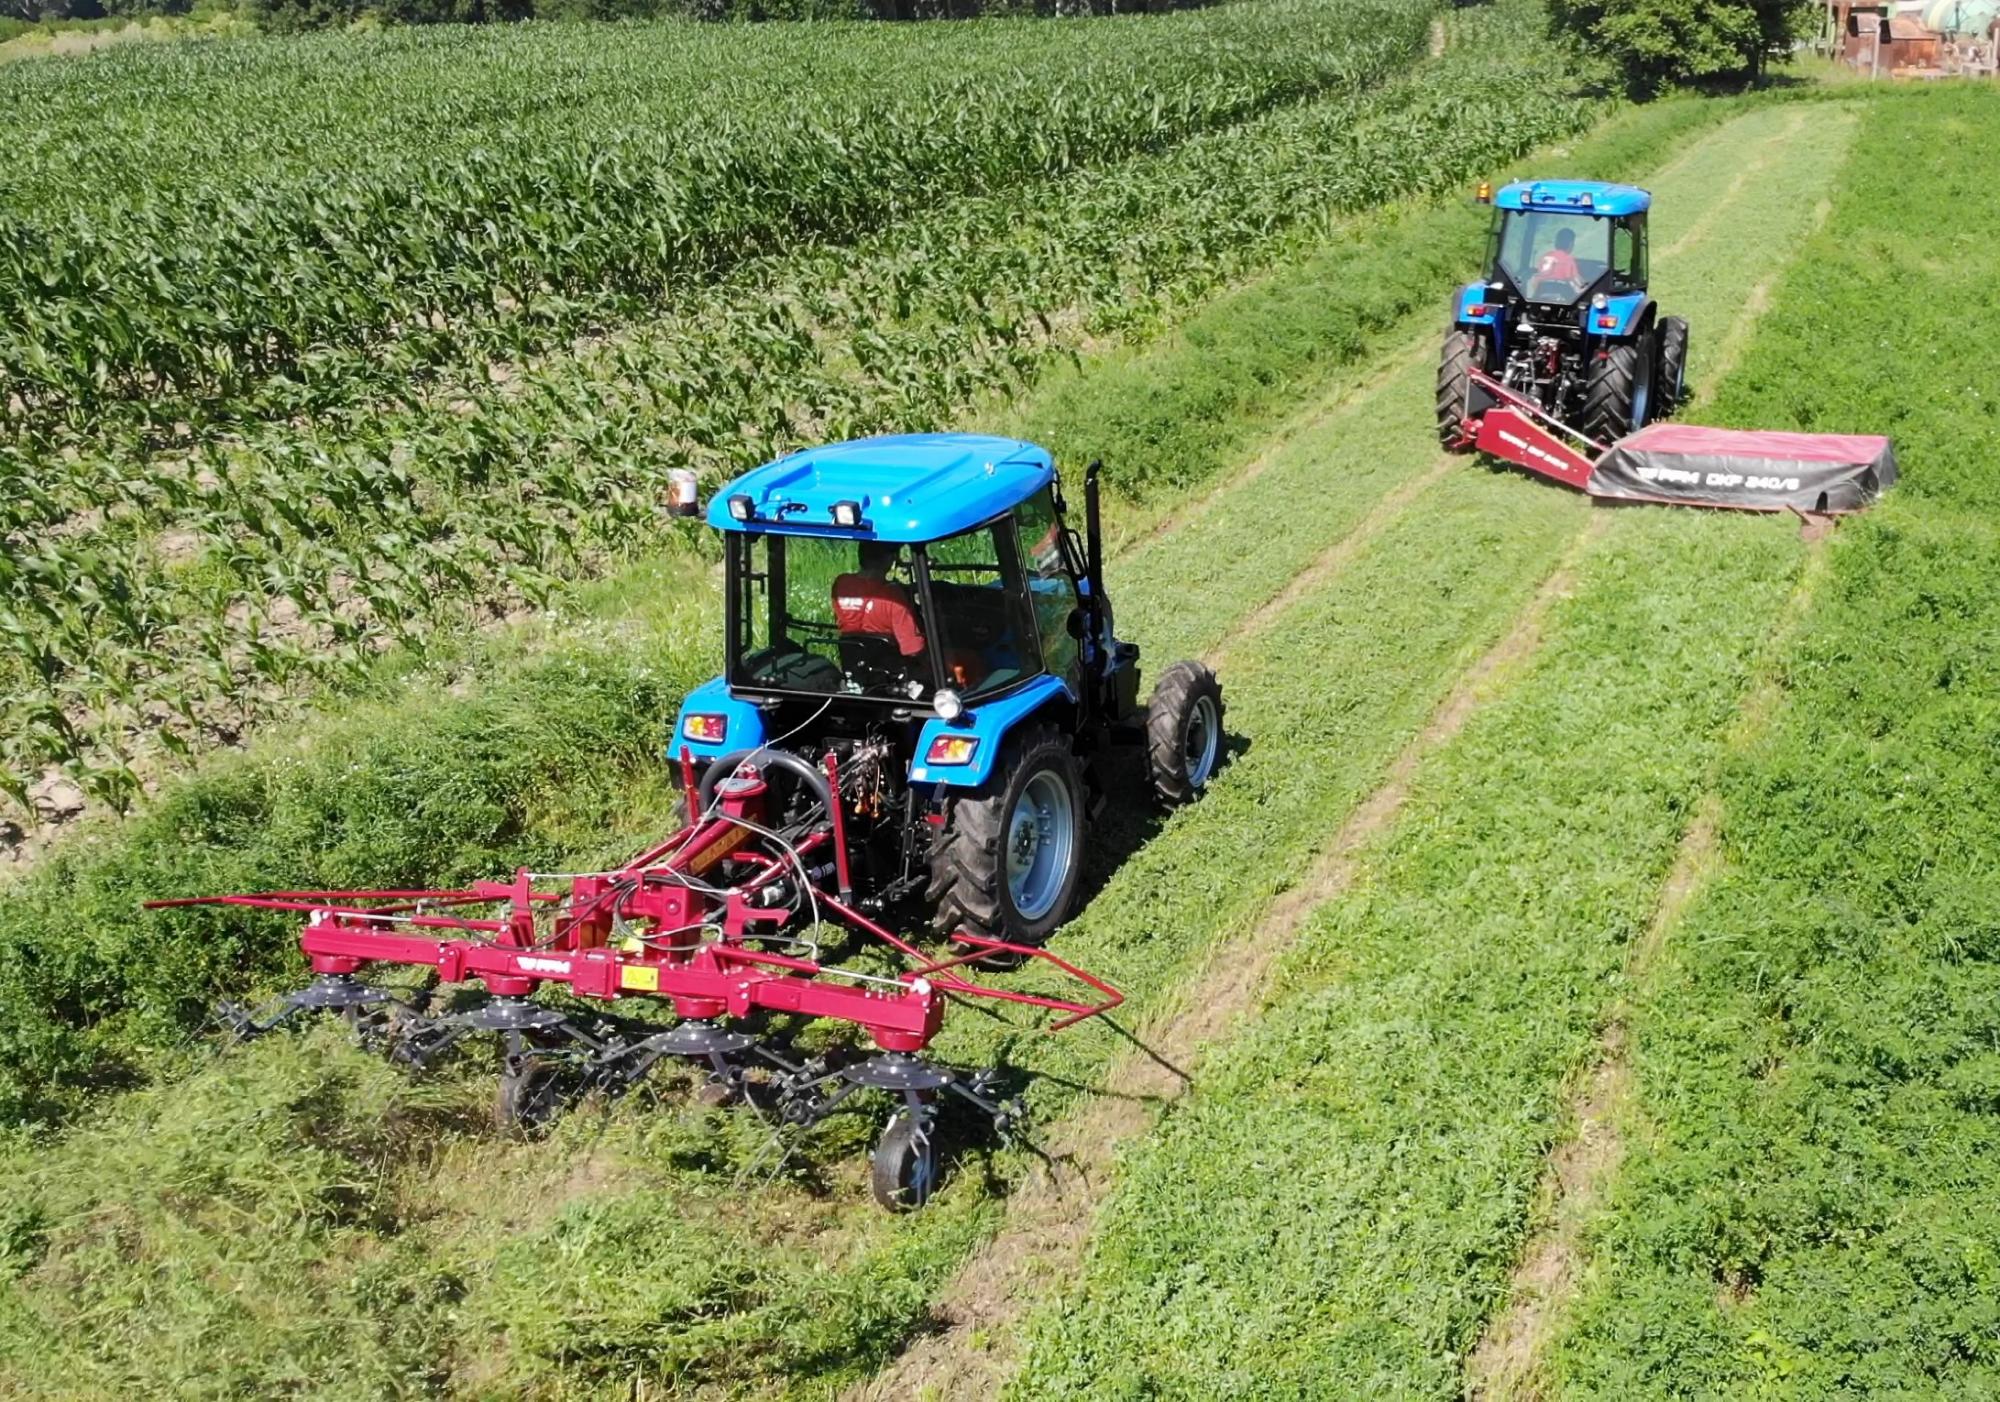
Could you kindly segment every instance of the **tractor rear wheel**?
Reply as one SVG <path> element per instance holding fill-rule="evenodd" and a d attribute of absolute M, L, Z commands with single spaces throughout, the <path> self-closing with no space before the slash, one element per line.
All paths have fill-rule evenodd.
<path fill-rule="evenodd" d="M 1582 431 L 1591 438 L 1608 444 L 1642 427 L 1651 418 L 1654 371 L 1650 337 L 1642 337 L 1635 341 L 1614 345 L 1592 362 L 1583 402 Z"/>
<path fill-rule="evenodd" d="M 1463 444 L 1461 428 L 1468 402 L 1471 369 L 1484 363 L 1484 345 L 1469 331 L 1454 329 L 1446 334 L 1441 353 L 1436 389 L 1436 407 L 1437 425 L 1441 443 L 1450 451 L 1465 451 L 1469 445 Z"/>
<path fill-rule="evenodd" d="M 1664 418 L 1676 412 L 1685 400 L 1685 378 L 1689 339 L 1689 326 L 1684 318 L 1671 316 L 1662 318 L 1659 329 L 1659 348 L 1656 389 L 1656 417 Z"/>
<path fill-rule="evenodd" d="M 1199 662 L 1181 661 L 1167 668 L 1159 678 L 1148 706 L 1147 723 L 1148 760 L 1154 789 L 1161 801 L 1173 805 L 1188 803 L 1200 795 L 1223 755 L 1223 699 L 1220 684 L 1210 668 Z"/>
<path fill-rule="evenodd" d="M 937 931 L 946 936 L 961 932 L 1027 945 L 1041 945 L 1070 914 L 1082 872 L 1086 810 L 1082 774 L 1068 738 L 1053 727 L 1032 727 L 1012 737 L 993 775 L 979 788 L 950 798 L 944 827 L 931 851 L 929 892 Z"/>

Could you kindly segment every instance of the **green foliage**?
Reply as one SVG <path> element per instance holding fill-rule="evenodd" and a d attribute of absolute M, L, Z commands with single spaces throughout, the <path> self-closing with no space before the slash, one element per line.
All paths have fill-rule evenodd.
<path fill-rule="evenodd" d="M 1194 1092 L 1126 1162 L 1080 1283 L 1034 1317 L 1022 1396 L 1068 1396 L 1102 1373 L 1109 1395 L 1312 1395 L 1315 1378 L 1343 1377 L 1368 1396 L 1460 1396 L 1459 1360 L 1500 1298 L 1575 1066 L 1589 1057 L 1629 943 L 1644 928 L 1681 833 L 1800 563 L 1793 532 L 1763 519 L 1685 513 L 1619 513 L 1582 556 L 1521 674 L 1496 680 L 1461 732 L 1421 765 L 1396 823 L 1360 856 L 1352 885 L 1312 919 L 1282 962 L 1261 1018 L 1204 1062 Z M 1655 293 L 1714 338 L 1697 344 L 1697 375 L 1706 371 L 1750 287 L 1790 253 L 1853 136 L 1853 115 L 1769 107 L 1717 131 L 1656 178 Z M 1412 374 L 1394 389 L 1413 417 L 1386 430 L 1420 432 L 1425 379 Z M 1771 153 L 1765 178 L 1731 187 L 1745 147 Z M 1773 231 L 1768 242 L 1730 238 L 1732 218 Z M 1247 536 L 1213 543 L 1227 560 L 1259 549 Z"/>
<path fill-rule="evenodd" d="M 233 891 L 453 884 L 603 845 L 643 803 L 680 695 L 700 678 L 706 658 L 686 641 L 697 620 L 690 610 L 642 633 L 650 646 L 632 647 L 626 630 L 570 643 L 519 666 L 503 662 L 479 696 L 425 698 L 424 705 L 368 705 L 311 741 L 217 762 L 169 791 L 139 819 L 79 835 L 8 893 L 0 924 L 0 1116 L 16 1122 L 59 1115 L 89 1090 L 127 1084 L 204 1025 L 215 991 L 292 972 L 295 921 L 212 908 L 144 912 L 141 900 Z"/>
<path fill-rule="evenodd" d="M 1883 95 L 1870 104 L 1864 156 L 1849 163 L 1824 230 L 1808 242 L 1715 411 L 1730 424 L 1893 433 L 1905 479 L 1876 510 L 1842 527 L 1759 736 L 1722 775 L 1724 871 L 1670 934 L 1662 975 L 1643 991 L 1634 1023 L 1644 1125 L 1595 1248 L 1599 1263 L 1559 1362 L 1573 1395 L 1987 1396 L 2000 1387 L 1999 1234 L 1991 1205 L 2000 1182 L 1993 1051 L 2000 1042 L 1994 867 L 2000 820 L 1992 779 L 2000 696 L 2000 537 L 1990 465 L 2000 444 L 2000 377 L 1965 314 L 2000 270 L 1990 231 L 2000 205 L 1976 153 L 1996 122 L 1988 93 L 1965 89 Z"/>
<path fill-rule="evenodd" d="M 807 440 L 942 423 L 982 394 L 1015 387 L 1085 341 L 1139 335 L 1198 296 L 1319 236 L 1345 213 L 1452 187 L 1584 122 L 1593 106 L 1563 94 L 1576 80 L 1535 38 L 1533 12 L 1515 4 L 1454 19 L 1461 42 L 1405 79 L 1382 79 L 1422 37 L 1422 11 L 1407 7 L 1345 52 L 1354 85 L 1101 166 L 942 200 L 855 239 L 746 253 L 719 280 L 680 288 L 607 335 L 550 352 L 520 310 L 375 345 L 315 348 L 309 377 L 282 377 L 199 407 L 176 395 L 105 405 L 83 425 L 41 425 L 0 446 L 0 478 L 20 486 L 6 508 L 24 545 L 0 593 L 0 677 L 13 718 L 4 742 L 20 787 L 52 763 L 70 765 L 112 799 L 132 791 L 129 760 L 158 746 L 196 747 L 241 729 L 287 696 L 363 674 L 387 638 L 408 646 L 491 609 L 543 602 L 563 581 L 680 530 L 660 519 L 658 479 L 669 466 L 691 466 L 713 479 Z M 1400 266 L 1361 267 L 1354 243 L 1322 261 L 1325 277 L 1356 289 L 1322 310 L 1302 306 L 1281 346 L 1240 335 L 1210 377 L 1221 384 L 1357 353 L 1352 329 L 1379 326 L 1421 300 L 1444 270 L 1424 227 L 1398 234 Z M 1066 452 L 1107 445 L 1122 472 L 1160 454 L 1158 422 L 1149 431 L 1056 442 Z M 280 125 L 233 172 L 284 169 L 293 158 Z M 395 85 L 362 102 L 327 94 L 328 112 L 364 125 Z M 449 65 L 444 109 L 477 96 L 474 82 Z M 104 529 L 82 540 L 65 524 L 99 510 Z M 196 95 L 228 75 L 174 70 Z M 618 313 L 586 298 L 551 316 Z M 393 153 L 412 133 L 366 129 Z M 392 50 L 391 75 L 430 52 Z M 420 129 L 424 140 L 449 146 L 456 133 Z M 125 128 L 109 120 L 114 163 Z M 623 76 L 588 72 L 616 93 Z M 1135 397 L 1127 415 L 1161 407 Z"/>
<path fill-rule="evenodd" d="M 1551 22 L 1589 52 L 1616 63 L 1633 91 L 1647 95 L 1672 85 L 1762 79 L 1770 60 L 1783 58 L 1822 11 L 1808 0 L 1550 0 Z"/>

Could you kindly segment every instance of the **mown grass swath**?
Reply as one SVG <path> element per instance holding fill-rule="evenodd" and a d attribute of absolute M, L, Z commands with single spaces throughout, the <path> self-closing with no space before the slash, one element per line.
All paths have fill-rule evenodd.
<path fill-rule="evenodd" d="M 1311 1395 L 1315 1378 L 1340 1377 L 1367 1395 L 1458 1396 L 1458 1362 L 1503 1291 L 1571 1073 L 1590 1056 L 1628 941 L 1645 926 L 1687 818 L 1803 558 L 1787 524 L 1742 517 L 1621 513 L 1579 563 L 1572 596 L 1555 605 L 1529 669 L 1424 766 L 1394 830 L 1366 857 L 1350 890 L 1313 921 L 1284 965 L 1261 1022 L 1203 1066 L 1192 1100 L 1135 1156 L 1099 1229 L 1084 1284 L 1040 1313 L 1022 1396 L 1064 1396 L 1098 1383 L 1110 1395 Z M 1797 110 L 1757 113 L 1718 135 L 1655 185 L 1663 237 L 1702 220 L 1802 230 L 1854 127 L 1851 113 L 1793 128 Z M 1748 245 L 1719 232 L 1659 260 L 1656 287 L 1720 339 L 1742 297 L 1789 244 Z M 1769 180 L 1724 197 L 1740 145 L 1768 141 L 1783 153 Z M 1136 1334 L 1152 1341 L 1141 1357 L 1127 1346 Z"/>
<path fill-rule="evenodd" d="M 2000 204 L 1976 154 L 1997 123 L 1988 93 L 1966 88 L 1878 98 L 1867 117 L 1868 158 L 1850 162 L 1824 232 L 1809 242 L 1716 411 L 1735 424 L 1894 433 L 1904 478 L 1879 510 L 1844 526 L 1759 731 L 1722 772 L 1721 872 L 1669 935 L 1658 976 L 1640 991 L 1633 1027 L 1638 1099 L 1626 1168 L 1592 1249 L 1596 1265 L 1555 1373 L 1575 1395 L 1985 1396 L 2000 1385 L 1994 1202 L 2000 1163 L 2000 981 L 1993 854 L 2000 845 L 2000 805 L 1992 782 L 2000 689 L 1993 642 L 2000 629 L 2000 546 L 1990 465 L 2000 444 L 2000 382 L 1971 308 L 2000 271 L 1989 233 Z M 1870 355 L 1829 355 L 1829 329 Z"/>
<path fill-rule="evenodd" d="M 671 530 L 658 511 L 661 474 L 675 464 L 720 474 L 806 440 L 937 423 L 982 392 L 1017 383 L 1082 338 L 1133 332 L 1283 248 L 1333 213 L 1444 188 L 1581 124 L 1590 106 L 1551 94 L 1571 81 L 1561 61 L 1534 40 L 1531 9 L 1509 5 L 1453 21 L 1466 41 L 1410 76 L 1366 93 L 1341 92 L 1110 166 L 918 209 L 845 249 L 816 245 L 742 261 L 718 284 L 675 292 L 671 313 L 563 353 L 497 367 L 479 350 L 385 401 L 367 396 L 310 414 L 255 420 L 163 448 L 143 428 L 95 421 L 81 437 L 24 435 L 0 446 L 11 535 L 23 544 L 0 590 L 6 677 L 15 710 L 8 764 L 17 791 L 49 762 L 73 763 L 109 797 L 131 792 L 133 746 L 188 745 L 240 729 L 270 696 L 363 671 L 386 642 L 418 643 L 437 623 L 519 599 L 538 604 L 560 580 Z"/>

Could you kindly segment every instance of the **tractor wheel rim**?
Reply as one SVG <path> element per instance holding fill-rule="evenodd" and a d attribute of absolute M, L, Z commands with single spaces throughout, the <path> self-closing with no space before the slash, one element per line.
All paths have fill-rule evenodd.
<path fill-rule="evenodd" d="M 1060 898 L 1071 865 L 1075 834 L 1075 816 L 1071 795 L 1055 773 L 1043 769 L 1026 783 L 1009 819 L 1006 841 L 1007 879 L 1014 909 L 1024 920 L 1038 920 L 1050 912 Z"/>
<path fill-rule="evenodd" d="M 1206 696 L 1198 698 L 1186 721 L 1183 739 L 1183 751 L 1186 774 L 1190 786 L 1196 789 L 1204 787 L 1215 766 L 1220 748 L 1220 726 L 1213 698 Z"/>

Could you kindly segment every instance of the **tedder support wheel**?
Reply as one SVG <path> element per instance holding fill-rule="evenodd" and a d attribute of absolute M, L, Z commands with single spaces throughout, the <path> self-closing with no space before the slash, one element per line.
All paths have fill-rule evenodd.
<path fill-rule="evenodd" d="M 871 1192 L 878 1204 L 891 1211 L 910 1212 L 926 1205 L 937 1182 L 937 1156 L 935 1143 L 928 1127 L 906 1110 L 895 1115 L 888 1124 L 871 1155 Z"/>
<path fill-rule="evenodd" d="M 938 932 L 947 936 L 960 931 L 1027 945 L 1041 945 L 1070 913 L 1081 874 L 1084 847 L 1085 803 L 1081 771 L 1068 740 L 1052 727 L 1031 727 L 1013 736 L 992 776 L 980 787 L 951 797 L 944 826 L 932 850 L 929 890 Z"/>
<path fill-rule="evenodd" d="M 1159 678 L 1150 701 L 1147 716 L 1147 750 L 1153 787 L 1160 800 L 1169 804 L 1184 804 L 1199 796 L 1218 765 L 1223 752 L 1223 699 L 1220 684 L 1212 670 L 1200 662 L 1180 661 L 1167 668 Z"/>
<path fill-rule="evenodd" d="M 1688 351 L 1689 327 L 1685 319 L 1670 315 L 1661 320 L 1659 330 L 1659 346 L 1655 390 L 1655 416 L 1663 418 L 1677 411 L 1685 401 L 1686 393 L 1685 377 Z"/>
<path fill-rule="evenodd" d="M 500 1134 L 523 1138 L 532 1136 L 552 1121 L 561 1108 L 561 1088 L 557 1070 L 547 1059 L 533 1055 L 524 1047 L 505 1046 L 502 1056 L 500 1077 L 493 1104 L 493 1126 Z"/>
<path fill-rule="evenodd" d="M 1466 412 L 1470 384 L 1469 371 L 1475 366 L 1483 366 L 1484 357 L 1482 345 L 1470 332 L 1454 330 L 1446 334 L 1441 353 L 1436 392 L 1437 426 L 1441 443 L 1449 450 L 1464 451 L 1468 448 L 1461 440 L 1461 428 Z"/>
<path fill-rule="evenodd" d="M 1592 362 L 1584 398 L 1582 430 L 1592 438 L 1608 444 L 1642 427 L 1651 418 L 1654 369 L 1650 335 L 1631 342 L 1611 346 Z"/>

